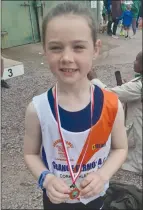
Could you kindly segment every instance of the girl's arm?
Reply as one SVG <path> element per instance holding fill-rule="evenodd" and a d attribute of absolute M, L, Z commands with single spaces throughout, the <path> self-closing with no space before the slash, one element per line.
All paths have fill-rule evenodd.
<path fill-rule="evenodd" d="M 122 165 L 126 159 L 128 151 L 128 143 L 127 139 L 126 130 L 124 124 L 124 114 L 121 102 L 119 100 L 118 105 L 118 110 L 114 124 L 112 131 L 111 137 L 112 139 L 111 150 L 110 154 L 104 164 L 97 172 L 103 179 L 105 182 L 110 180 L 110 179 L 119 169 Z"/>
<path fill-rule="evenodd" d="M 27 109 L 25 123 L 25 128 L 24 147 L 24 155 L 25 161 L 29 169 L 35 177 L 37 179 L 38 179 L 42 172 L 48 170 L 43 163 L 40 157 L 40 153 L 41 145 L 42 142 L 40 124 L 33 104 L 31 103 L 28 107 Z M 62 203 L 69 198 L 68 194 L 70 191 L 68 187 L 64 182 L 62 179 L 58 178 L 53 174 L 47 174 L 44 180 L 43 185 L 43 186 L 46 190 L 47 193 L 48 191 L 48 196 L 51 202 L 56 204 L 61 203 Z"/>
<path fill-rule="evenodd" d="M 31 102 L 28 107 L 26 112 L 25 123 L 25 128 L 24 147 L 24 158 L 27 165 L 29 169 L 35 177 L 37 179 L 38 179 L 40 175 L 44 170 L 48 170 L 43 163 L 40 157 L 41 142 L 41 132 L 39 120 L 35 109 L 33 104 Z"/>

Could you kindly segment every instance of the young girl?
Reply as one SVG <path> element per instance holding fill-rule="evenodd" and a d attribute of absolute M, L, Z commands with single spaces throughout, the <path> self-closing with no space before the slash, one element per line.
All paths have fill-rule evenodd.
<path fill-rule="evenodd" d="M 26 112 L 25 126 L 24 153 L 26 163 L 29 169 L 38 181 L 38 185 L 43 189 L 43 201 L 44 209 L 60 209 L 64 210 L 71 209 L 102 209 L 103 205 L 103 196 L 106 192 L 111 178 L 121 166 L 125 160 L 127 155 L 127 139 L 124 124 L 124 116 L 122 106 L 115 94 L 99 88 L 91 84 L 87 77 L 88 72 L 92 69 L 93 58 L 97 56 L 99 51 L 100 42 L 97 38 L 96 29 L 94 19 L 89 11 L 78 4 L 66 2 L 58 5 L 51 10 L 45 18 L 43 24 L 43 45 L 46 57 L 51 70 L 57 79 L 57 84 L 49 90 L 41 95 L 34 97 L 32 101 L 29 105 Z"/>

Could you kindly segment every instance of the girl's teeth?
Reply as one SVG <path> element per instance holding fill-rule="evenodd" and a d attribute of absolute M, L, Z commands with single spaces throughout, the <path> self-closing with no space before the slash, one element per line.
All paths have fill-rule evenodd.
<path fill-rule="evenodd" d="M 77 70 L 73 69 L 62 69 L 62 71 L 67 72 L 73 72 Z"/>

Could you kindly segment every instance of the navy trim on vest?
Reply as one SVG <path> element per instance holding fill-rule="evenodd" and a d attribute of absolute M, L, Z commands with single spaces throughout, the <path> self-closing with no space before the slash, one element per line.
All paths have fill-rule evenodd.
<path fill-rule="evenodd" d="M 90 113 L 91 111 L 91 103 L 89 103 L 85 108 L 79 111 L 75 112 L 70 112 L 65 110 L 61 107 L 59 105 L 59 111 L 61 122 L 61 126 L 66 130 L 72 132 L 81 132 L 89 129 L 91 125 Z M 93 120 L 92 124 L 95 125 L 99 119 L 100 118 L 103 106 L 103 98 L 104 96 L 102 90 L 97 86 L 95 86 L 94 95 L 95 106 L 94 107 Z M 48 99 L 50 106 L 50 107 L 55 118 L 56 119 L 55 111 L 54 106 L 54 98 L 52 93 L 52 89 L 51 88 L 48 92 Z"/>

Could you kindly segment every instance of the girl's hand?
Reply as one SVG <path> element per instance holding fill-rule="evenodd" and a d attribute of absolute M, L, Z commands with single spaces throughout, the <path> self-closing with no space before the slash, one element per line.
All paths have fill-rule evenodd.
<path fill-rule="evenodd" d="M 62 179 L 56 177 L 56 176 L 49 174 L 48 174 L 45 179 L 44 184 L 43 182 L 43 186 L 46 190 L 47 195 L 52 203 L 57 204 L 65 202 L 69 197 L 68 193 L 70 193 L 70 191 L 68 187 Z"/>
<path fill-rule="evenodd" d="M 80 192 L 81 197 L 87 198 L 100 194 L 102 191 L 103 193 L 105 181 L 102 178 L 97 172 L 93 172 L 89 174 L 88 174 L 86 178 L 81 182 L 81 194 Z"/>

